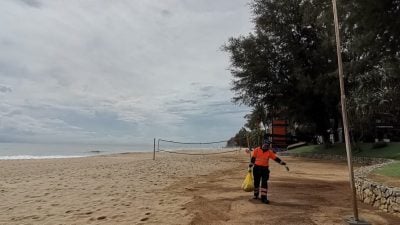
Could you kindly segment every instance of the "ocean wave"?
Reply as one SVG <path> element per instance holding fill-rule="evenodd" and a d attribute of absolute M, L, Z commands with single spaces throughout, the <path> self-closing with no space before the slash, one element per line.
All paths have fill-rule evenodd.
<path fill-rule="evenodd" d="M 30 159 L 54 159 L 71 158 L 76 158 L 87 157 L 87 155 L 54 155 L 42 156 L 24 155 L 16 155 L 14 156 L 0 156 L 0 160 L 13 160 Z"/>

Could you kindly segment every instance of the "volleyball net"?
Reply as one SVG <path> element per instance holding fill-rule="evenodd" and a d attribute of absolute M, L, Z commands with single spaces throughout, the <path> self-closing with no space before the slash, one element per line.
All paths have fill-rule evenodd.
<path fill-rule="evenodd" d="M 162 152 L 175 154 L 194 155 L 208 155 L 221 154 L 233 152 L 237 151 L 237 149 L 232 149 L 231 147 L 227 148 L 228 140 L 215 141 L 207 142 L 183 142 L 171 140 L 162 139 L 158 139 L 157 142 L 156 152 Z"/>

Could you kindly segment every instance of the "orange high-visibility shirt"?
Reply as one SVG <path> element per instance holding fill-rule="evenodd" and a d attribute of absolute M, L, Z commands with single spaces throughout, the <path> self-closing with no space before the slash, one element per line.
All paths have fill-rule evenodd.
<path fill-rule="evenodd" d="M 274 160 L 275 159 L 277 158 L 276 154 L 273 151 L 269 150 L 265 151 L 265 152 L 259 147 L 257 147 L 257 148 L 253 150 L 253 156 L 255 159 L 255 165 L 262 166 L 269 166 L 269 160 L 270 158 Z"/>

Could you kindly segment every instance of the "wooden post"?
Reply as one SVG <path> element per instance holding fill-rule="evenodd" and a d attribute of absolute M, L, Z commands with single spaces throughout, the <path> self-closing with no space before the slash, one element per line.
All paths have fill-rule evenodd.
<path fill-rule="evenodd" d="M 341 103 L 342 119 L 344 131 L 346 151 L 347 153 L 347 158 L 349 174 L 351 191 L 352 197 L 352 202 L 354 217 L 354 221 L 359 221 L 358 212 L 357 202 L 356 191 L 354 180 L 354 176 L 352 160 L 352 156 L 351 149 L 349 132 L 348 125 L 347 113 L 346 104 L 345 89 L 344 85 L 343 70 L 341 53 L 341 49 L 340 44 L 341 46 L 339 31 L 339 25 L 337 11 L 337 7 L 336 0 L 332 0 L 334 19 L 336 42 L 338 65 L 339 82 L 340 84 Z"/>
<path fill-rule="evenodd" d="M 250 162 L 251 160 L 251 152 L 250 145 L 249 136 L 246 132 L 246 136 L 248 148 L 250 157 Z"/>
<path fill-rule="evenodd" d="M 238 140 L 239 148 L 239 152 L 241 149 L 241 138 L 239 136 Z"/>
<path fill-rule="evenodd" d="M 155 156 L 156 144 L 156 138 L 154 138 L 154 142 L 153 153 L 153 160 L 155 160 Z"/>

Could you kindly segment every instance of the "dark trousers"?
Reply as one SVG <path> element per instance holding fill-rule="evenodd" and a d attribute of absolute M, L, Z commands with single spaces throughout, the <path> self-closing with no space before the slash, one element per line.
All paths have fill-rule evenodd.
<path fill-rule="evenodd" d="M 261 192 L 261 198 L 263 199 L 267 199 L 268 185 L 269 174 L 270 172 L 268 167 L 260 166 L 255 165 L 253 169 L 254 185 L 254 196 L 258 197 L 260 192 Z M 260 181 L 261 183 L 261 189 L 260 186 Z"/>

